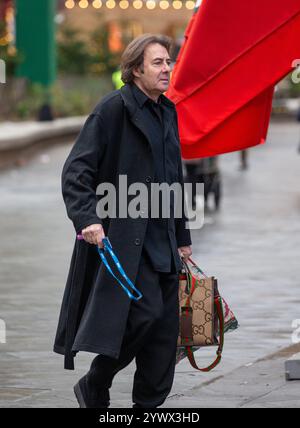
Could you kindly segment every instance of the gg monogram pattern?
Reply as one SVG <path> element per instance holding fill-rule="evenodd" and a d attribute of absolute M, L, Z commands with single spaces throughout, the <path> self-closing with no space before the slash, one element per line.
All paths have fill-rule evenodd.
<path fill-rule="evenodd" d="M 220 362 L 224 343 L 224 333 L 234 330 L 238 328 L 238 322 L 232 311 L 225 300 L 219 294 L 217 281 L 214 277 L 208 278 L 202 270 L 190 258 L 187 262 L 183 263 L 183 270 L 179 277 L 180 327 L 180 331 L 177 344 L 176 365 L 183 359 L 187 357 L 193 367 L 201 371 L 210 371 Z M 195 361 L 193 355 L 200 347 L 217 345 L 218 347 L 216 360 L 212 364 L 206 368 L 200 370 Z"/>
<path fill-rule="evenodd" d="M 194 285 L 191 289 L 191 294 L 187 293 L 187 278 L 181 275 L 179 283 L 179 291 L 180 313 L 182 307 L 191 306 L 192 310 L 192 326 L 193 346 L 210 346 L 216 344 L 215 337 L 215 326 L 214 303 L 214 278 L 201 278 L 198 272 L 193 272 L 193 283 Z M 183 346 L 184 342 L 181 337 L 181 333 L 180 331 L 177 346 Z"/>

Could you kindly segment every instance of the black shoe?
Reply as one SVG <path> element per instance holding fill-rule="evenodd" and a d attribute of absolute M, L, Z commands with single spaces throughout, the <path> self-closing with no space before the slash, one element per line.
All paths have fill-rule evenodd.
<path fill-rule="evenodd" d="M 88 385 L 86 376 L 82 377 L 74 387 L 74 392 L 78 402 L 80 408 L 108 408 L 110 404 L 110 397 L 108 389 L 98 390 L 93 389 Z"/>

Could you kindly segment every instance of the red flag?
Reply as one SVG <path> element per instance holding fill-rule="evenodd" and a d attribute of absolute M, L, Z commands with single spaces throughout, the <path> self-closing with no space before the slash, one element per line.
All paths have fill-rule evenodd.
<path fill-rule="evenodd" d="M 173 72 L 171 83 L 167 96 L 175 102 L 179 118 L 179 127 L 183 157 L 187 159 L 210 156 L 247 148 L 265 142 L 270 116 L 274 85 L 292 70 L 292 61 L 300 57 L 300 0 L 253 0 L 245 2 L 238 0 L 203 0 L 201 6 L 193 16 L 185 34 L 186 40 L 181 50 Z"/>

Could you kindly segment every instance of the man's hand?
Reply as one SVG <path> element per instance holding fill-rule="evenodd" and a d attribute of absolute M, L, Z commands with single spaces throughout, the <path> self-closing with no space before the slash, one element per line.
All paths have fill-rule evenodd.
<path fill-rule="evenodd" d="M 183 246 L 185 247 L 180 247 L 178 248 L 179 256 L 184 258 L 186 261 L 192 254 L 192 247 L 190 246 Z"/>
<path fill-rule="evenodd" d="M 103 228 L 101 224 L 93 224 L 82 230 L 82 234 L 85 241 L 91 244 L 97 245 L 99 248 L 103 248 L 102 239 L 106 237 L 105 236 Z"/>

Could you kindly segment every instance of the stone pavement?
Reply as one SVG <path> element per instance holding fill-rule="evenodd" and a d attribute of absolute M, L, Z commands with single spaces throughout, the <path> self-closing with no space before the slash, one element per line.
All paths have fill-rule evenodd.
<path fill-rule="evenodd" d="M 79 132 L 86 118 L 82 116 L 77 117 L 63 118 L 47 122 L 28 121 L 24 122 L 0 122 L 0 169 L 14 165 L 22 165 L 39 150 L 45 150 L 49 144 L 60 143 L 66 141 L 72 141 Z"/>
<path fill-rule="evenodd" d="M 292 345 L 293 321 L 300 318 L 299 270 L 300 222 L 300 157 L 297 153 L 300 132 L 298 124 L 292 123 L 272 123 L 267 145 L 250 150 L 250 170 L 245 172 L 240 172 L 238 154 L 229 154 L 220 159 L 224 193 L 222 208 L 219 214 L 207 214 L 205 227 L 199 231 L 193 231 L 193 243 L 194 259 L 209 273 L 218 277 L 221 291 L 236 313 L 241 326 L 239 330 L 226 336 L 223 362 L 209 374 L 197 373 L 185 360 L 178 365 L 173 390 L 163 407 L 281 407 L 287 405 L 299 407 L 300 382 L 284 382 L 284 357 L 280 354 L 275 357 L 268 356 Z M 86 371 L 92 355 L 80 354 L 76 359 L 76 372 L 63 371 L 63 357 L 51 353 L 58 313 L 74 239 L 72 227 L 66 216 L 60 193 L 60 171 L 71 146 L 63 145 L 43 152 L 21 169 L 13 169 L 0 174 L 0 218 L 1 232 L 0 263 L 0 283 L 1 291 L 0 318 L 6 322 L 7 336 L 6 344 L 0 342 L 0 407 L 77 407 L 72 391 L 73 384 Z M 116 376 L 111 393 L 112 407 L 130 407 L 134 363 Z M 203 367 L 211 361 L 215 349 L 202 349 L 197 354 L 197 360 Z"/>
<path fill-rule="evenodd" d="M 285 360 L 295 353 L 299 352 L 300 345 L 294 345 L 283 350 L 252 363 L 246 364 L 226 374 L 198 384 L 181 393 L 170 395 L 163 407 L 174 408 L 182 407 L 183 408 L 300 408 L 300 381 L 295 381 L 287 382 L 285 378 L 284 367 Z"/>
<path fill-rule="evenodd" d="M 0 123 L 0 151 L 5 150 L 9 150 L 12 148 L 20 148 L 33 143 L 33 142 L 68 134 L 72 134 L 79 131 L 87 117 L 79 117 L 74 117 L 57 119 L 52 121 L 40 122 L 35 121 L 17 122 L 4 122 Z"/>

